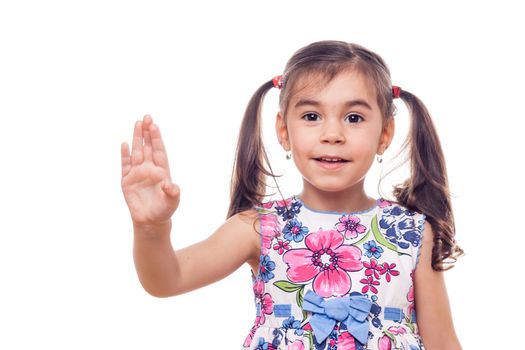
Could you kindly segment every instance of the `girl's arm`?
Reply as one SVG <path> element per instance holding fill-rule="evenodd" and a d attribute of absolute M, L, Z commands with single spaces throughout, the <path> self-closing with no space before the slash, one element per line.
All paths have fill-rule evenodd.
<path fill-rule="evenodd" d="M 171 223 L 158 227 L 134 225 L 135 232 L 134 239 L 134 259 L 137 272 L 142 285 L 147 292 L 156 297 L 167 297 L 182 294 L 202 287 L 222 279 L 236 270 L 245 262 L 253 262 L 257 257 L 260 237 L 254 229 L 257 214 L 254 209 L 234 215 L 223 224 L 209 238 L 176 251 L 173 250 L 170 238 Z M 175 236 L 184 234 L 184 232 L 176 232 Z"/>
<path fill-rule="evenodd" d="M 131 154 L 127 142 L 121 143 L 122 175 L 121 182 L 123 193 L 131 215 L 134 231 L 133 257 L 139 279 L 146 291 L 155 296 L 164 297 L 181 294 L 220 280 L 234 271 L 245 262 L 249 262 L 253 267 L 258 259 L 258 248 L 259 236 L 255 230 L 254 225 L 258 216 L 254 209 L 232 216 L 207 239 L 177 251 L 173 250 L 170 237 L 172 224 L 171 217 L 178 207 L 180 198 L 180 190 L 177 184 L 172 183 L 167 155 L 158 126 L 154 124 L 151 116 L 146 115 L 143 120 L 135 123 Z M 176 232 L 176 237 L 193 234 L 191 229 L 183 232 Z"/>
<path fill-rule="evenodd" d="M 422 340 L 424 345 L 427 350 L 461 350 L 461 346 L 455 332 L 448 298 L 445 283 L 443 272 L 438 272 L 432 269 L 431 264 L 431 258 L 433 243 L 433 232 L 430 224 L 425 222 L 423 234 L 421 250 L 418 264 L 416 268 L 414 281 L 417 322 Z"/>

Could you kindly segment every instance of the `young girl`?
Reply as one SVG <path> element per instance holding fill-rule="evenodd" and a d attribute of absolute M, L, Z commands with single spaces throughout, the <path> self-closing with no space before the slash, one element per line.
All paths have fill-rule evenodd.
<path fill-rule="evenodd" d="M 131 155 L 127 143 L 122 144 L 122 188 L 134 225 L 134 259 L 139 279 L 147 292 L 158 297 L 174 296 L 191 291 L 222 279 L 247 262 L 251 267 L 256 314 L 255 321 L 244 342 L 242 349 L 441 349 L 452 350 L 461 348 L 454 330 L 443 274 L 463 252 L 457 245 L 445 164 L 439 140 L 427 109 L 415 95 L 392 84 L 388 67 L 381 57 L 361 46 L 338 41 L 321 41 L 309 45 L 296 52 L 287 64 L 284 73 L 264 83 L 255 93 L 249 103 L 241 127 L 231 186 L 231 200 L 226 222 L 206 240 L 176 251 L 170 243 L 171 217 L 179 204 L 179 187 L 171 181 L 168 160 L 158 127 L 149 115 L 135 124 Z M 278 140 L 303 176 L 303 189 L 300 194 L 274 201 L 266 199 L 266 176 L 273 176 L 260 135 L 260 113 L 263 97 L 273 86 L 280 90 L 276 129 Z M 375 158 L 380 162 L 394 135 L 394 98 L 402 98 L 411 115 L 411 127 L 406 143 L 410 156 L 410 178 L 393 190 L 395 200 L 369 197 L 364 190 L 365 177 Z"/>

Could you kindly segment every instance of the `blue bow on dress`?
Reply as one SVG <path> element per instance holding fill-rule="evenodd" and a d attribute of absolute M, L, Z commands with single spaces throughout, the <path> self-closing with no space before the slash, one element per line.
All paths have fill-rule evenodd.
<path fill-rule="evenodd" d="M 309 311 L 313 313 L 310 319 L 310 324 L 314 332 L 315 337 L 318 344 L 322 343 L 329 335 L 333 329 L 337 321 L 342 321 L 347 326 L 348 332 L 362 344 L 366 344 L 368 337 L 369 323 L 366 319 L 372 307 L 372 301 L 363 296 L 348 296 L 330 299 L 325 299 L 311 290 L 305 294 L 302 307 L 304 311 Z"/>

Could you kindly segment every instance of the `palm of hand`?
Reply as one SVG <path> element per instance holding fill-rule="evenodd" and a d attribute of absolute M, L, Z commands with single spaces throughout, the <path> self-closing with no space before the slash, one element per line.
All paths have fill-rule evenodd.
<path fill-rule="evenodd" d="M 158 127 L 152 124 L 151 116 L 144 116 L 144 122 L 137 122 L 135 127 L 132 152 L 130 156 L 127 144 L 123 143 L 121 148 L 122 162 L 122 176 L 121 185 L 133 222 L 139 224 L 158 224 L 168 221 L 178 206 L 180 193 L 178 186 L 171 183 L 169 168 L 167 157 Z"/>

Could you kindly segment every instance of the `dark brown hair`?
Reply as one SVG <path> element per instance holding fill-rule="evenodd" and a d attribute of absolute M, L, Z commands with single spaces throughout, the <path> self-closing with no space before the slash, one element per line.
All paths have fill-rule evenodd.
<path fill-rule="evenodd" d="M 408 150 L 410 165 L 410 177 L 401 184 L 394 187 L 393 193 L 398 203 L 411 210 L 425 214 L 434 231 L 434 244 L 432 252 L 432 268 L 437 271 L 449 270 L 464 252 L 456 243 L 454 218 L 452 210 L 445 161 L 440 142 L 430 115 L 425 106 L 415 95 L 403 89 L 400 96 L 407 106 L 411 118 L 410 129 L 401 151 Z M 349 69 L 355 70 L 365 76 L 374 84 L 379 108 L 383 117 L 383 126 L 387 125 L 386 121 L 395 114 L 396 109 L 393 103 L 392 86 L 389 68 L 380 56 L 360 45 L 339 41 L 326 40 L 312 43 L 298 50 L 287 63 L 283 75 L 283 81 L 279 97 L 279 107 L 285 119 L 288 105 L 296 90 L 298 79 L 314 75 L 319 76 L 322 81 L 315 84 L 328 84 L 337 74 Z M 260 204 L 266 196 L 266 176 L 274 177 L 261 136 L 261 108 L 264 96 L 274 85 L 270 79 L 256 91 L 249 102 L 241 125 L 231 181 L 231 199 L 227 218 Z M 443 264 L 451 264 L 447 269 Z"/>

